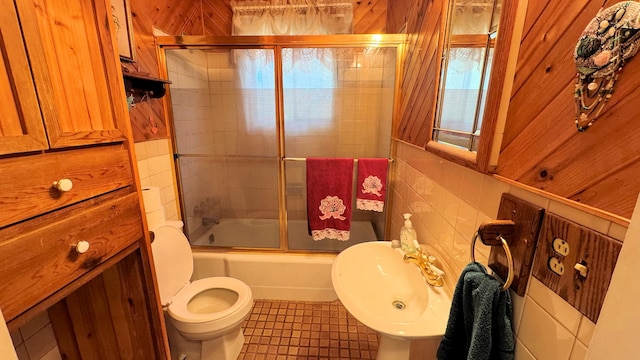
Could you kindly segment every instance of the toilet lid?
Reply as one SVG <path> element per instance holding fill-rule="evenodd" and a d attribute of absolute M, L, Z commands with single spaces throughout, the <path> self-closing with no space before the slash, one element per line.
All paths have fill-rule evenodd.
<path fill-rule="evenodd" d="M 162 226 L 152 231 L 156 234 L 154 240 L 151 245 L 161 302 L 163 306 L 169 305 L 173 297 L 184 285 L 188 283 L 193 273 L 193 259 L 190 244 L 182 232 L 175 228 L 170 226 Z"/>

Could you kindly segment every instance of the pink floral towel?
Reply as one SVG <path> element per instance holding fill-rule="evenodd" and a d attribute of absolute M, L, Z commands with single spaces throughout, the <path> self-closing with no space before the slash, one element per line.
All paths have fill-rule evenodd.
<path fill-rule="evenodd" d="M 358 210 L 368 210 L 372 211 L 383 212 L 386 190 L 386 186 L 388 159 L 384 158 L 367 158 L 363 159 L 358 159 L 358 168 L 356 204 Z"/>
<path fill-rule="evenodd" d="M 309 232 L 314 241 L 321 240 L 326 238 L 344 241 L 349 240 L 352 204 L 353 168 L 353 159 L 307 158 L 306 164 L 307 180 L 307 212 Z"/>

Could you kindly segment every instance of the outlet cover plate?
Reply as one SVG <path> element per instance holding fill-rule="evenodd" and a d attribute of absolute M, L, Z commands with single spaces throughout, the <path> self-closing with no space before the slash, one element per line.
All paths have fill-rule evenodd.
<path fill-rule="evenodd" d="M 544 219 L 534 263 L 533 276 L 539 280 L 595 323 L 598 318 L 622 244 L 621 242 L 551 213 L 547 213 Z M 558 238 L 566 241 L 569 250 L 565 256 L 552 245 Z M 561 276 L 549 268 L 550 261 L 563 264 L 564 272 Z M 578 270 L 574 268 L 576 264 L 585 264 L 587 269 L 586 277 L 582 277 Z"/>

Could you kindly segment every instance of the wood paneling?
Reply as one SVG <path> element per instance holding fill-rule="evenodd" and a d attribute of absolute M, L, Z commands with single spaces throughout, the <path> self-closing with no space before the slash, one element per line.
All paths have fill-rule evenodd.
<path fill-rule="evenodd" d="M 615 92 L 593 127 L 581 133 L 576 130 L 573 96 L 576 71 L 573 56 L 575 45 L 582 31 L 602 6 L 602 2 L 562 0 L 551 2 L 546 6 L 529 3 L 504 135 L 497 169 L 497 173 L 507 178 L 626 218 L 630 218 L 640 187 L 640 177 L 631 175 L 640 173 L 640 155 L 637 150 L 640 145 L 640 128 L 634 125 L 634 119 L 640 118 L 640 109 L 635 105 L 640 99 L 640 78 L 634 75 L 640 70 L 640 60 L 632 59 L 627 62 L 618 79 Z M 605 7 L 613 5 L 616 1 L 607 1 Z"/>
<path fill-rule="evenodd" d="M 640 177 L 631 175 L 640 173 L 640 128 L 632 124 L 640 115 L 640 109 L 635 105 L 640 99 L 640 78 L 632 75 L 640 71 L 640 60 L 631 59 L 620 74 L 615 93 L 594 126 L 582 134 L 576 131 L 573 95 L 576 70 L 573 58 L 574 47 L 584 28 L 602 6 L 602 2 L 561 0 L 552 1 L 528 2 L 508 113 L 496 172 L 501 176 L 580 203 L 629 219 L 640 189 Z M 386 27 L 398 31 L 406 21 L 409 36 L 402 89 L 401 117 L 396 136 L 401 140 L 423 147 L 430 138 L 431 123 L 434 115 L 440 60 L 437 51 L 444 0 L 403 0 L 390 3 Z M 607 1 L 605 6 L 611 6 L 616 1 Z"/>
<path fill-rule="evenodd" d="M 231 35 L 232 13 L 230 0 L 160 0 L 152 2 L 143 0 L 131 0 L 130 5 L 132 13 L 137 67 L 127 66 L 132 70 L 146 72 L 157 78 L 158 70 L 158 61 L 153 36 L 154 27 L 169 35 Z M 134 138 L 135 143 L 154 139 L 167 138 L 168 132 L 163 106 L 163 99 L 153 99 L 148 102 L 139 104 L 130 111 Z M 373 33 L 385 33 L 387 17 L 387 0 L 370 0 L 366 1 L 354 1 L 354 33 L 360 34 Z M 156 125 L 158 129 L 156 133 L 152 132 L 152 125 Z"/>
<path fill-rule="evenodd" d="M 163 358 L 163 354 L 156 353 L 149 324 L 149 314 L 144 305 L 144 294 L 140 294 L 144 283 L 139 255 L 137 252 L 121 261 L 49 309 L 49 314 L 61 354 L 64 359 L 154 359 Z"/>
<path fill-rule="evenodd" d="M 439 78 L 440 62 L 441 57 L 438 53 L 442 40 L 442 14 L 445 1 L 440 0 L 426 1 L 407 1 L 410 5 L 404 7 L 408 10 L 407 23 L 407 32 L 409 36 L 409 40 L 404 68 L 404 77 L 402 83 L 402 92 L 403 96 L 400 110 L 401 118 L 397 132 L 397 138 L 419 146 L 424 147 L 431 136 L 432 120 L 434 116 L 437 86 Z M 390 28 L 396 29 L 403 25 L 389 23 Z M 395 20 L 404 19 L 400 15 Z"/>

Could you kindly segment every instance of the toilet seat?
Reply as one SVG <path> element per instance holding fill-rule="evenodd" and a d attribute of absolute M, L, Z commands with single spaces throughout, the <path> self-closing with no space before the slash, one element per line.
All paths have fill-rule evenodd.
<path fill-rule="evenodd" d="M 183 323 L 200 323 L 220 320 L 226 317 L 233 317 L 234 313 L 238 313 L 241 317 L 246 315 L 245 309 L 252 306 L 252 296 L 251 289 L 245 283 L 233 278 L 225 277 L 211 277 L 198 280 L 186 285 L 174 296 L 170 305 L 168 306 L 167 311 L 172 318 Z M 234 291 L 238 296 L 234 304 L 224 310 L 216 312 L 199 314 L 191 312 L 188 308 L 189 303 L 193 298 L 207 290 L 222 289 Z"/>

